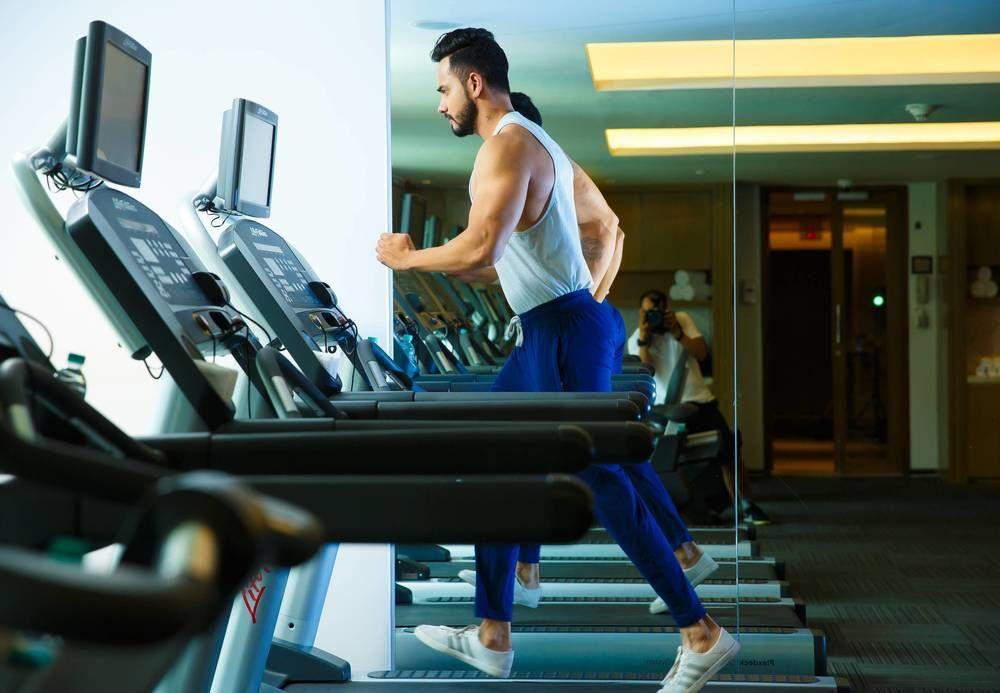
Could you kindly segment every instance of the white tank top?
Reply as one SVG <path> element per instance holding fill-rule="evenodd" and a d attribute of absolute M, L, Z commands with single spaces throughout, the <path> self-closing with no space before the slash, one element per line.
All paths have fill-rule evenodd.
<path fill-rule="evenodd" d="M 571 162 L 559 146 L 542 128 L 515 111 L 503 115 L 494 131 L 494 135 L 510 124 L 516 124 L 528 130 L 546 150 L 553 161 L 554 173 L 553 189 L 547 205 L 538 221 L 530 228 L 512 233 L 500 259 L 495 265 L 501 287 L 512 309 L 520 315 L 537 306 L 578 290 L 592 288 L 592 279 L 582 252 L 574 202 L 573 171 Z"/>

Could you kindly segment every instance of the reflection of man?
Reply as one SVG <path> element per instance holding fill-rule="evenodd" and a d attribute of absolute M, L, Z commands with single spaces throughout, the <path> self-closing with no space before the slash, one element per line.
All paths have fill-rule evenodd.
<path fill-rule="evenodd" d="M 493 266 L 510 305 L 517 312 L 523 335 L 494 382 L 495 391 L 610 391 L 615 328 L 606 310 L 592 296 L 592 280 L 582 252 L 575 209 L 572 165 L 557 143 L 540 127 L 515 111 L 510 103 L 507 58 L 491 33 L 483 29 L 458 29 L 440 37 L 431 55 L 438 66 L 439 113 L 447 118 L 455 135 L 475 134 L 483 138 L 470 181 L 472 200 L 468 228 L 442 246 L 416 250 L 407 234 L 382 234 L 376 247 L 378 259 L 392 269 L 467 273 Z M 737 654 L 740 645 L 707 614 L 672 553 L 671 548 L 620 464 L 592 464 L 578 475 L 594 493 L 596 516 L 667 604 L 681 632 L 682 651 L 661 690 L 669 693 L 697 691 Z M 495 676 L 508 676 L 513 660 L 511 633 L 517 545 L 476 545 L 476 615 L 482 619 L 480 626 L 458 629 L 436 626 L 418 626 L 415 636 L 428 646 Z"/>
<path fill-rule="evenodd" d="M 658 290 L 648 290 L 640 297 L 639 326 L 628 341 L 628 353 L 638 356 L 643 363 L 653 368 L 657 389 L 657 404 L 662 404 L 667 393 L 667 386 L 675 366 L 687 351 L 687 372 L 683 391 L 680 396 L 680 402 L 695 405 L 698 414 L 685 423 L 687 431 L 692 433 L 710 430 L 722 431 L 726 445 L 723 458 L 723 473 L 730 496 L 734 495 L 733 470 L 735 438 L 719 408 L 716 398 L 705 383 L 700 365 L 709 355 L 707 343 L 690 316 L 684 312 L 670 310 L 666 294 Z M 769 524 L 771 520 L 765 512 L 751 500 L 749 479 L 741 460 L 737 460 L 740 477 L 740 503 L 745 521 L 757 525 Z"/>

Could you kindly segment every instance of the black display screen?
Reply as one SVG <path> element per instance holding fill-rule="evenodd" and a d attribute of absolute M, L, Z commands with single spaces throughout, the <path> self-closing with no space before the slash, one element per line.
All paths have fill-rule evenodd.
<path fill-rule="evenodd" d="M 286 303 L 296 309 L 319 309 L 324 307 L 308 285 L 309 274 L 288 244 L 278 235 L 253 224 L 249 224 L 240 229 L 240 233 L 261 266 L 269 282 Z"/>
<path fill-rule="evenodd" d="M 108 41 L 106 46 L 100 108 L 100 126 L 97 133 L 97 154 L 100 159 L 131 171 L 138 171 L 142 143 L 148 67 Z"/>
<path fill-rule="evenodd" d="M 119 215 L 113 219 L 117 233 L 126 245 L 131 256 L 161 297 L 173 306 L 204 306 L 210 303 L 198 285 L 193 281 L 188 258 L 183 248 L 179 245 L 166 227 L 149 220 L 145 220 Z"/>

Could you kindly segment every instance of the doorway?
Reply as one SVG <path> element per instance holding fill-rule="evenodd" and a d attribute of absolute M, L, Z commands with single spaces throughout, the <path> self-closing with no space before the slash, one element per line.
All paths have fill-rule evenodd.
<path fill-rule="evenodd" d="M 888 475 L 904 473 L 908 465 L 907 315 L 905 190 L 898 187 L 840 191 L 832 189 L 764 189 L 763 207 L 766 250 L 764 254 L 765 376 L 765 416 L 768 445 L 768 468 L 776 475 Z"/>

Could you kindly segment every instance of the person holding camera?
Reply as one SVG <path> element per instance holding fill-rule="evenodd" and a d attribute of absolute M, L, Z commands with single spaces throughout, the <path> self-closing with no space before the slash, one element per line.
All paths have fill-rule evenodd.
<path fill-rule="evenodd" d="M 692 319 L 687 313 L 670 309 L 666 293 L 653 289 L 642 293 L 639 304 L 639 326 L 628 341 L 627 349 L 629 354 L 637 355 L 644 364 L 653 368 L 657 391 L 655 404 L 663 404 L 671 374 L 679 359 L 687 352 L 687 373 L 680 402 L 694 405 L 699 412 L 686 424 L 686 430 L 691 433 L 719 429 L 728 443 L 723 459 L 723 475 L 730 495 L 735 497 L 733 468 L 732 461 L 737 460 L 740 484 L 740 502 L 744 521 L 756 525 L 770 524 L 770 517 L 750 498 L 750 482 L 744 466 L 735 454 L 736 440 L 718 406 L 718 402 L 704 380 L 701 365 L 709 355 L 708 345 Z"/>

